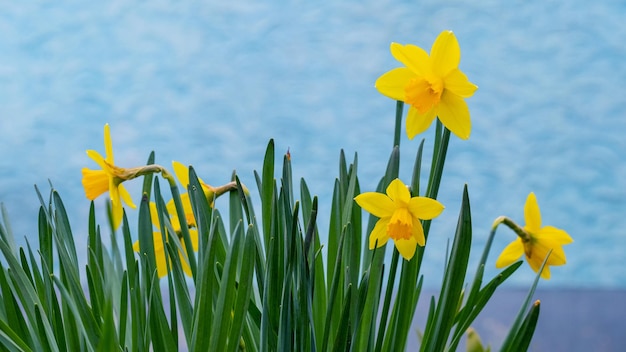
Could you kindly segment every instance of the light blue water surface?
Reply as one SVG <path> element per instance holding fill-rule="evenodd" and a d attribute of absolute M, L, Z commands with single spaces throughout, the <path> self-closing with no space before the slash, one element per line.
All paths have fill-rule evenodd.
<path fill-rule="evenodd" d="M 474 4 L 463 1 L 364 1 L 332 2 L 276 1 L 190 2 L 165 1 L 135 2 L 118 0 L 86 3 L 72 1 L 4 3 L 0 14 L 0 199 L 7 208 L 16 237 L 35 243 L 38 206 L 33 184 L 48 192 L 48 178 L 64 199 L 80 249 L 85 247 L 89 203 L 81 186 L 81 167 L 97 167 L 84 153 L 88 148 L 103 152 L 103 125 L 110 122 L 117 165 L 130 166 L 142 165 L 154 149 L 159 163 L 169 166 L 172 159 L 194 165 L 204 181 L 216 185 L 227 182 L 234 169 L 257 195 L 252 170 L 260 170 L 267 141 L 274 137 L 279 161 L 289 148 L 296 178 L 305 176 L 312 193 L 320 196 L 320 213 L 326 215 L 341 148 L 350 158 L 358 151 L 360 179 L 363 191 L 373 191 L 391 150 L 395 102 L 379 94 L 372 86 L 377 76 L 398 65 L 389 52 L 390 42 L 414 43 L 428 50 L 440 30 L 453 29 L 462 49 L 461 68 L 480 89 L 468 101 L 474 123 L 469 141 L 452 138 L 440 196 L 447 209 L 432 227 L 424 262 L 427 286 L 439 285 L 447 240 L 453 235 L 464 183 L 468 184 L 472 206 L 476 262 L 494 218 L 505 214 L 523 223 L 523 206 L 528 192 L 535 191 L 545 223 L 566 229 L 576 242 L 566 247 L 568 265 L 552 269 L 553 278 L 541 287 L 626 287 L 626 116 L 626 21 L 626 5 L 620 1 L 482 1 Z M 430 150 L 434 128 L 410 142 L 403 133 L 401 177 L 409 182 L 414 155 L 422 136 Z M 495 241 L 490 263 L 515 235 L 502 227 Z M 528 286 L 535 274 L 526 265 L 510 280 L 513 285 Z M 103 199 L 97 200 L 99 218 L 104 224 Z M 138 201 L 140 188 L 138 182 L 128 187 Z M 321 215 L 321 232 L 325 232 L 329 220 Z"/>

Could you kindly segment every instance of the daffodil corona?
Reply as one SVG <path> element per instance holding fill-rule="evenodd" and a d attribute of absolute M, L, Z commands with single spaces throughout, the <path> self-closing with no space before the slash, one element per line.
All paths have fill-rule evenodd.
<path fill-rule="evenodd" d="M 501 268 L 509 265 L 515 262 L 524 254 L 531 268 L 536 272 L 538 272 L 542 264 L 550 252 L 545 266 L 541 274 L 541 278 L 548 279 L 551 277 L 549 266 L 556 266 L 566 264 L 566 257 L 562 246 L 573 242 L 572 238 L 564 230 L 549 226 L 542 226 L 540 210 L 534 193 L 530 193 L 527 198 L 524 210 L 524 215 L 526 224 L 522 229 L 511 220 L 505 217 L 498 218 L 494 224 L 494 228 L 502 223 L 508 226 L 516 232 L 518 238 L 509 244 L 503 251 L 496 262 L 496 267 Z"/>
<path fill-rule="evenodd" d="M 406 122 L 407 135 L 411 139 L 428 128 L 437 115 L 444 126 L 461 139 L 469 138 L 471 130 L 471 123 L 469 110 L 464 98 L 472 96 L 477 88 L 458 68 L 460 60 L 460 47 L 454 34 L 450 31 L 444 31 L 439 34 L 432 47 L 429 55 L 421 48 L 411 44 L 403 45 L 396 43 L 391 43 L 391 52 L 394 58 L 406 66 L 391 70 L 379 77 L 375 84 L 380 93 L 395 100 L 402 101 L 409 105 L 409 109 Z"/>
<path fill-rule="evenodd" d="M 391 238 L 399 252 L 405 259 L 409 260 L 414 256 L 417 245 L 425 246 L 425 238 L 423 228 L 420 220 L 428 220 L 437 217 L 444 209 L 443 205 L 434 199 L 423 197 L 412 197 L 406 185 L 398 179 L 394 179 L 388 186 L 385 194 L 374 192 L 369 192 L 358 195 L 355 200 L 359 206 L 373 215 L 380 218 L 373 229 L 369 239 L 369 248 L 373 249 L 384 245 Z"/>

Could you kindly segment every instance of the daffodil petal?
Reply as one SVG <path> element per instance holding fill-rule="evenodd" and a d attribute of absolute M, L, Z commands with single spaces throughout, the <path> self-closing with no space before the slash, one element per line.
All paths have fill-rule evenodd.
<path fill-rule="evenodd" d="M 552 251 L 549 258 L 548 257 L 547 265 L 562 265 L 566 264 L 566 258 L 565 253 L 560 243 L 551 238 L 541 237 L 536 237 L 534 244 L 532 247 L 532 259 L 536 260 L 539 265 L 543 262 L 544 258 Z"/>
<path fill-rule="evenodd" d="M 406 125 L 407 134 L 409 139 L 413 139 L 416 135 L 421 133 L 425 131 L 429 128 L 433 121 L 436 115 L 436 109 L 432 109 L 424 114 L 420 114 L 418 110 L 412 106 L 409 109 L 407 116 Z"/>
<path fill-rule="evenodd" d="M 118 188 L 119 194 L 124 202 L 132 208 L 136 208 L 136 205 L 134 204 L 130 195 L 126 189 L 121 183 L 117 188 Z"/>
<path fill-rule="evenodd" d="M 410 199 L 409 206 L 409 210 L 416 218 L 427 220 L 432 219 L 440 215 L 444 208 L 442 204 L 436 200 L 430 198 L 424 197 L 414 197 Z"/>
<path fill-rule="evenodd" d="M 415 240 L 418 245 L 423 247 L 424 245 L 425 247 L 425 237 L 422 225 L 420 220 L 414 217 L 413 216 L 412 236 Z"/>
<path fill-rule="evenodd" d="M 540 235 L 551 239 L 562 245 L 572 243 L 573 240 L 566 231 L 557 228 L 552 226 L 546 226 L 541 228 L 539 232 Z"/>
<path fill-rule="evenodd" d="M 389 236 L 387 232 L 387 228 L 389 223 L 389 218 L 385 218 L 378 220 L 375 226 L 370 235 L 369 240 L 369 249 L 371 250 L 377 247 L 380 247 L 386 244 L 389 239 Z"/>
<path fill-rule="evenodd" d="M 524 248 L 521 240 L 518 238 L 510 243 L 503 251 L 500 255 L 496 262 L 496 268 L 502 268 L 508 266 L 513 263 L 517 261 L 524 253 Z"/>
<path fill-rule="evenodd" d="M 524 208 L 524 216 L 526 224 L 524 228 L 527 228 L 529 232 L 536 234 L 540 232 L 541 224 L 542 223 L 541 218 L 540 209 L 535 195 L 532 191 L 528 196 Z"/>
<path fill-rule="evenodd" d="M 469 110 L 465 101 L 460 97 L 448 91 L 443 92 L 438 109 L 439 118 L 444 125 L 447 128 L 458 137 L 465 140 L 469 138 L 471 131 L 471 123 Z"/>
<path fill-rule="evenodd" d="M 411 70 L 405 67 L 393 69 L 380 76 L 375 83 L 375 88 L 382 94 L 397 101 L 404 101 L 406 97 L 405 88 L 411 79 L 415 78 L 417 76 Z"/>
<path fill-rule="evenodd" d="M 458 69 L 453 69 L 444 79 L 444 85 L 445 89 L 463 98 L 471 97 L 478 88 L 477 86 L 470 82 L 467 77 L 463 72 Z"/>
<path fill-rule="evenodd" d="M 389 197 L 396 204 L 395 207 L 397 207 L 398 203 L 403 206 L 408 206 L 411 199 L 411 195 L 406 185 L 400 180 L 396 178 L 387 186 L 386 192 Z"/>
<path fill-rule="evenodd" d="M 110 128 L 108 122 L 104 127 L 104 135 L 105 153 L 106 157 L 105 159 L 109 164 L 113 165 L 114 163 L 114 159 L 112 147 L 112 142 L 110 134 Z"/>
<path fill-rule="evenodd" d="M 357 204 L 363 209 L 375 216 L 381 218 L 390 217 L 393 213 L 395 209 L 395 206 L 392 200 L 386 195 L 380 193 L 374 192 L 367 192 L 359 195 L 354 198 Z"/>
<path fill-rule="evenodd" d="M 546 251 L 537 251 L 537 249 L 533 249 L 533 255 L 531 258 L 527 258 L 528 263 L 532 270 L 537 273 L 541 267 L 545 259 L 548 252 Z M 540 275 L 544 279 L 549 279 L 551 275 L 550 273 L 549 264 L 550 259 L 549 258 Z"/>
<path fill-rule="evenodd" d="M 159 219 L 158 215 L 158 211 L 155 202 L 151 202 L 150 201 L 149 206 L 151 217 L 152 224 L 158 229 L 160 229 Z"/>
<path fill-rule="evenodd" d="M 193 251 L 196 252 L 197 252 L 199 247 L 198 246 L 199 241 L 198 232 L 199 231 L 195 230 L 190 229 L 189 232 L 190 238 L 192 243 Z"/>
<path fill-rule="evenodd" d="M 157 269 L 157 273 L 159 278 L 165 277 L 168 273 L 168 268 L 165 248 L 163 242 L 162 235 L 158 232 L 153 232 L 153 238 L 154 252 Z"/>
<path fill-rule="evenodd" d="M 87 150 L 86 152 L 88 156 L 98 164 L 103 170 L 107 170 L 109 168 L 108 167 L 104 159 L 100 153 L 94 150 Z"/>
<path fill-rule="evenodd" d="M 189 171 L 188 167 L 181 163 L 177 161 L 173 161 L 172 164 L 175 175 L 178 180 L 185 190 L 188 186 L 190 182 L 189 181 Z"/>
<path fill-rule="evenodd" d="M 101 170 L 94 170 L 86 168 L 83 168 L 82 171 L 83 176 L 82 181 L 86 196 L 89 200 L 93 200 L 102 194 L 109 190 L 109 178 L 105 171 Z"/>
<path fill-rule="evenodd" d="M 460 60 L 460 48 L 457 40 L 452 31 L 444 31 L 439 34 L 432 46 L 430 56 L 435 73 L 440 77 L 445 77 L 449 72 L 458 67 Z"/>
<path fill-rule="evenodd" d="M 415 253 L 417 246 L 417 241 L 412 237 L 411 237 L 407 239 L 403 239 L 395 240 L 395 245 L 400 254 L 407 260 L 408 260 L 412 259 Z"/>
<path fill-rule="evenodd" d="M 396 43 L 391 43 L 390 50 L 394 58 L 399 61 L 416 74 L 423 75 L 431 71 L 431 61 L 426 51 L 419 47 L 411 44 L 403 45 Z"/>
<path fill-rule="evenodd" d="M 118 228 L 122 221 L 123 215 L 123 210 L 119 194 L 118 188 L 114 187 L 109 189 L 110 197 L 111 201 L 112 213 L 114 228 Z"/>

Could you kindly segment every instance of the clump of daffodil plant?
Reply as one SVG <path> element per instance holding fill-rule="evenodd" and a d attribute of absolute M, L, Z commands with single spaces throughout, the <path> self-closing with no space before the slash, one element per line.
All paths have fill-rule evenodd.
<path fill-rule="evenodd" d="M 146 165 L 124 167 L 114 164 L 110 125 L 104 127 L 105 157 L 93 149 L 86 152 L 101 169 L 82 169 L 84 191 L 90 203 L 87 248 L 77 248 L 69 218 L 59 194 L 53 188 L 47 202 L 37 188 L 40 201 L 38 249 L 33 248 L 28 238 L 26 248 L 17 248 L 4 208 L 0 229 L 0 249 L 4 260 L 0 261 L 0 349 L 11 351 L 377 351 L 455 351 L 465 338 L 468 351 L 485 351 L 477 332 L 470 327 L 498 287 L 519 269 L 523 255 L 537 275 L 500 350 L 524 351 L 530 344 L 538 318 L 540 301 L 531 302 L 540 277 L 549 279 L 551 266 L 566 264 L 563 246 L 573 241 L 564 230 L 543 225 L 534 192 L 529 195 L 524 209 L 525 227 L 504 216 L 496 218 L 473 278 L 467 275 L 473 235 L 468 186 L 462 190 L 457 227 L 448 250 L 440 249 L 446 267 L 438 297 L 432 298 L 419 346 L 408 346 L 408 335 L 415 332 L 414 319 L 423 280 L 420 268 L 430 232 L 445 207 L 437 200 L 451 133 L 466 140 L 472 131 L 467 99 L 478 89 L 460 70 L 460 46 L 451 30 L 440 33 L 428 54 L 416 45 L 391 44 L 391 54 L 405 66 L 383 74 L 374 84 L 382 94 L 396 100 L 395 131 L 387 168 L 381 174 L 377 189 L 361 192 L 357 156 L 349 163 L 342 150 L 329 215 L 318 212 L 318 197 L 312 196 L 304 178 L 294 185 L 289 151 L 283 156 L 279 174 L 273 139 L 268 143 L 260 172 L 254 172 L 257 194 L 249 192 L 236 173 L 217 188 L 199 178 L 194 168 L 174 161 L 171 170 L 155 163 L 155 153 L 150 153 Z M 411 140 L 435 123 L 430 173 L 422 176 L 424 139 L 415 151 L 412 180 L 400 181 L 400 138 L 405 103 L 408 107 L 405 132 Z M 507 225 L 517 236 L 493 264 L 487 260 L 498 225 Z M 101 227 L 94 200 L 106 193 L 107 226 Z M 130 195 L 124 183 L 143 181 L 142 195 Z M 489 280 L 483 280 L 485 265 L 494 265 L 503 270 Z M 330 228 L 319 229 L 316 219 L 326 215 Z M 136 217 L 136 229 L 129 225 L 128 216 Z M 78 251 L 84 251 L 87 263 L 82 263 Z"/>

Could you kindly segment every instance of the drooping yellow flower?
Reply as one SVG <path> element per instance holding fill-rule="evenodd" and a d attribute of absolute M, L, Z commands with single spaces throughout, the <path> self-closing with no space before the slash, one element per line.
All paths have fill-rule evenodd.
<path fill-rule="evenodd" d="M 417 245 L 425 246 L 425 238 L 423 228 L 420 220 L 426 220 L 435 218 L 443 211 L 444 206 L 434 199 L 423 197 L 412 197 L 406 185 L 398 179 L 394 179 L 388 186 L 385 194 L 374 192 L 363 193 L 357 196 L 355 200 L 359 206 L 373 215 L 380 218 L 376 224 L 370 235 L 369 244 L 370 249 L 384 245 L 390 238 L 394 241 L 396 248 L 405 259 L 410 260 L 414 255 Z"/>
<path fill-rule="evenodd" d="M 458 67 L 460 60 L 460 47 L 454 34 L 450 31 L 444 31 L 439 34 L 432 47 L 429 55 L 421 48 L 411 44 L 403 45 L 396 43 L 391 43 L 391 52 L 394 58 L 406 66 L 394 69 L 384 74 L 376 81 L 375 86 L 382 94 L 393 99 L 404 102 L 410 106 L 406 122 L 407 134 L 410 139 L 428 129 L 435 117 L 439 117 L 444 126 L 461 139 L 468 139 L 471 131 L 470 113 L 464 98 L 472 96 L 477 88 Z"/>
<path fill-rule="evenodd" d="M 541 226 L 542 224 L 540 209 L 537 202 L 535 194 L 531 192 L 527 198 L 524 209 L 524 216 L 526 224 L 522 229 L 516 225 L 507 223 L 508 226 L 513 228 L 518 235 L 518 237 L 504 249 L 496 262 L 496 267 L 500 268 L 505 267 L 515 262 L 524 254 L 531 268 L 537 273 L 549 252 L 552 251 L 541 274 L 542 279 L 550 279 L 550 271 L 549 266 L 556 266 L 566 264 L 566 257 L 562 246 L 574 241 L 564 230 L 556 228 L 552 226 Z M 506 217 L 501 222 L 506 223 Z"/>
<path fill-rule="evenodd" d="M 87 168 L 82 169 L 83 176 L 82 181 L 87 198 L 93 200 L 105 192 L 109 191 L 112 209 L 114 227 L 117 228 L 120 224 L 123 216 L 122 201 L 134 209 L 136 207 L 127 191 L 122 184 L 123 181 L 135 177 L 136 173 L 133 169 L 127 169 L 118 167 L 114 165 L 114 160 L 109 125 L 105 123 L 104 132 L 105 158 L 101 154 L 94 150 L 88 150 L 87 155 L 97 163 L 101 168 L 101 170 L 94 170 Z"/>
<path fill-rule="evenodd" d="M 172 163 L 175 174 L 178 180 L 183 186 L 186 190 L 190 183 L 189 180 L 189 168 L 183 164 L 174 160 Z M 202 188 L 205 195 L 209 201 L 212 207 L 215 190 L 215 188 L 205 183 L 202 179 L 198 177 L 198 180 Z M 187 194 L 187 202 L 189 205 L 189 210 L 191 210 L 191 206 Z M 185 204 L 185 202 L 182 203 Z"/>
<path fill-rule="evenodd" d="M 166 255 L 166 249 L 163 243 L 161 232 L 153 232 L 153 237 L 155 256 L 158 277 L 161 278 L 168 274 L 168 268 L 165 255 Z M 181 261 L 181 265 L 184 272 L 187 276 L 191 277 L 192 273 L 187 260 L 187 253 L 186 246 L 183 240 L 181 238 L 180 242 L 184 252 L 179 251 L 179 257 Z M 198 231 L 190 228 L 189 232 L 194 252 L 198 250 Z M 140 252 L 139 241 L 135 241 L 133 248 L 135 252 Z M 156 224 L 153 217 L 153 223 Z"/>

